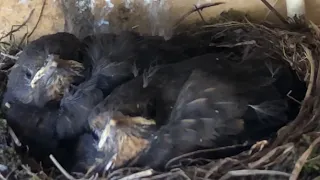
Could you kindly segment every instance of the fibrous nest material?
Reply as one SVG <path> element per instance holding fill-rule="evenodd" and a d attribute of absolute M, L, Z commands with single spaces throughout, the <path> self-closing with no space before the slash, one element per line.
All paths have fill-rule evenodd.
<path fill-rule="evenodd" d="M 83 177 L 89 179 L 121 179 L 125 180 L 134 179 L 210 179 L 214 180 L 239 179 L 288 179 L 292 180 L 299 179 L 320 179 L 320 152 L 319 150 L 320 138 L 319 120 L 320 116 L 320 73 L 319 69 L 320 63 L 320 29 L 313 22 L 300 21 L 293 25 L 287 25 L 284 27 L 278 27 L 268 24 L 254 23 L 240 13 L 241 16 L 233 11 L 228 13 L 223 13 L 219 19 L 215 19 L 208 23 L 199 22 L 192 26 L 180 27 L 176 31 L 201 38 L 211 38 L 212 42 L 209 46 L 214 46 L 218 48 L 235 48 L 234 53 L 229 55 L 231 59 L 235 57 L 244 59 L 249 56 L 270 57 L 289 62 L 292 67 L 297 73 L 301 79 L 307 83 L 307 91 L 304 99 L 301 103 L 301 109 L 299 115 L 290 123 L 278 131 L 276 139 L 261 151 L 250 155 L 246 152 L 240 154 L 236 156 L 213 160 L 205 159 L 194 159 L 189 156 L 176 157 L 173 163 L 183 159 L 186 164 L 190 164 L 177 167 L 168 164 L 168 168 L 172 166 L 171 170 L 164 172 L 156 172 L 150 169 L 126 168 L 117 170 L 101 178 L 95 177 Z M 2 171 L 2 167 L 9 167 L 13 173 L 6 174 L 7 177 L 0 177 L 0 179 L 11 179 L 11 176 L 16 176 L 15 171 L 24 171 L 28 178 L 33 179 L 37 178 L 42 179 L 57 179 L 49 176 L 45 176 L 40 173 L 31 173 L 25 166 L 21 166 L 20 161 L 11 161 L 12 154 L 8 155 L 3 147 L 13 150 L 6 141 L 1 141 L 0 158 L 0 171 Z M 14 61 L 14 57 L 2 56 L 10 51 L 2 51 L 1 64 Z M 210 37 L 202 37 L 203 32 L 212 32 Z M 0 71 L 6 73 L 8 66 L 2 65 Z M 6 131 L 1 131 L 1 140 L 6 138 Z M 0 130 L 6 129 L 4 123 L 0 123 Z M 82 176 L 73 174 L 72 177 Z M 200 165 L 193 165 L 200 161 Z M 212 154 L 218 149 L 213 149 Z M 14 166 L 11 162 L 15 162 Z"/>

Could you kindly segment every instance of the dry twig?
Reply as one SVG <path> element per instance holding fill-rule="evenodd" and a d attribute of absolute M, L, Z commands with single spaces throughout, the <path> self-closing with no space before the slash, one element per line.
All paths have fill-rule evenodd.
<path fill-rule="evenodd" d="M 1 52 L 0 54 L 5 57 L 7 57 L 11 59 L 16 60 L 18 59 L 18 56 L 14 56 Z"/>
<path fill-rule="evenodd" d="M 8 131 L 14 142 L 18 147 L 22 147 L 20 146 L 22 145 L 20 141 L 14 132 L 11 127 L 8 127 Z"/>
<path fill-rule="evenodd" d="M 198 7 L 195 5 L 194 4 L 194 8 L 198 10 L 197 11 L 200 17 L 205 24 L 206 22 L 200 11 L 201 10 L 196 8 Z"/>
<path fill-rule="evenodd" d="M 175 27 L 176 27 L 187 17 L 191 14 L 200 10 L 202 10 L 209 7 L 218 6 L 218 5 L 225 4 L 224 2 L 218 2 L 214 3 L 209 3 L 203 4 L 199 6 L 196 6 L 190 10 L 190 11 L 185 14 L 180 18 L 177 21 L 174 26 Z"/>
<path fill-rule="evenodd" d="M 287 20 L 283 17 L 282 16 L 274 7 L 269 4 L 270 3 L 265 0 L 261 0 L 269 9 L 271 11 L 285 24 L 289 24 Z"/>
<path fill-rule="evenodd" d="M 247 145 L 234 145 L 232 146 L 228 146 L 211 149 L 208 149 L 200 150 L 184 154 L 180 156 L 173 158 L 166 163 L 165 168 L 165 169 L 169 169 L 170 165 L 171 165 L 175 162 L 181 159 L 193 156 L 196 156 L 198 154 L 207 153 L 211 152 L 209 153 L 215 153 L 219 151 L 235 149 L 239 148 L 243 148 L 247 147 L 248 150 L 251 148 Z"/>
<path fill-rule="evenodd" d="M 43 14 L 44 9 L 46 2 L 46 0 L 43 0 L 42 8 L 41 9 L 37 22 L 34 27 L 30 33 L 27 37 L 27 39 L 31 37 L 31 36 L 34 32 L 38 26 L 39 23 Z"/>
<path fill-rule="evenodd" d="M 136 173 L 130 175 L 122 178 L 119 180 L 131 180 L 138 179 L 150 176 L 153 174 L 153 170 L 152 169 L 149 169 Z"/>
<path fill-rule="evenodd" d="M 51 160 L 54 164 L 65 177 L 70 180 L 76 180 L 73 176 L 68 173 L 60 164 L 54 157 L 54 156 L 50 154 L 50 156 L 49 156 Z"/>
<path fill-rule="evenodd" d="M 298 177 L 302 169 L 302 168 L 307 161 L 308 158 L 312 152 L 312 151 L 317 144 L 320 143 L 320 137 L 319 137 L 313 141 L 309 147 L 300 157 L 296 163 L 289 180 L 294 180 L 298 179 Z"/>
<path fill-rule="evenodd" d="M 315 64 L 312 54 L 311 50 L 304 45 L 302 43 L 301 45 L 303 48 L 305 52 L 305 55 L 308 61 L 309 61 L 310 67 L 310 76 L 308 84 L 308 88 L 305 96 L 305 99 L 308 99 L 311 95 L 313 89 L 315 77 Z"/>
<path fill-rule="evenodd" d="M 262 157 L 258 160 L 254 162 L 249 163 L 248 166 L 251 168 L 256 168 L 263 164 L 264 163 L 269 162 L 271 158 L 271 157 L 275 156 L 276 153 L 280 150 L 286 149 L 290 149 L 294 148 L 294 144 L 293 143 L 289 143 L 275 148 L 273 149 L 264 156 Z"/>
<path fill-rule="evenodd" d="M 230 158 L 226 158 L 222 160 L 217 163 L 211 168 L 210 169 L 207 173 L 206 173 L 204 178 L 207 179 L 214 173 L 219 170 L 220 167 L 221 169 L 221 165 L 222 166 L 226 163 L 231 161 L 236 162 L 238 161 Z"/>
<path fill-rule="evenodd" d="M 32 176 L 32 179 L 39 180 L 41 180 L 35 173 L 31 172 L 30 168 L 24 165 L 22 165 L 22 168 L 26 171 L 28 175 Z"/>
<path fill-rule="evenodd" d="M 238 177 L 251 176 L 260 175 L 277 176 L 290 177 L 290 174 L 283 172 L 276 171 L 270 170 L 254 170 L 248 169 L 250 170 L 239 170 L 231 171 L 226 174 L 219 179 L 220 180 L 226 180 L 232 177 Z"/>
<path fill-rule="evenodd" d="M 210 46 L 221 47 L 225 47 L 232 48 L 238 46 L 253 45 L 257 45 L 255 40 L 249 40 L 251 41 L 247 41 L 234 44 L 218 44 L 212 43 L 208 45 Z"/>
<path fill-rule="evenodd" d="M 0 172 L 0 179 L 3 180 L 8 180 L 3 176 Z"/>
<path fill-rule="evenodd" d="M 0 41 L 9 36 L 15 32 L 19 31 L 22 27 L 26 25 L 26 24 L 30 19 L 33 14 L 35 9 L 32 9 L 29 15 L 25 21 L 15 29 L 13 30 L 12 30 L 0 38 Z"/>

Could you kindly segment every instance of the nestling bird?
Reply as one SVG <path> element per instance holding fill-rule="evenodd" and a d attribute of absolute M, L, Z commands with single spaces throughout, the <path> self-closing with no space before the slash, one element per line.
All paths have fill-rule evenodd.
<path fill-rule="evenodd" d="M 214 48 L 204 48 L 201 46 L 208 46 L 209 41 L 197 42 L 194 37 L 181 36 L 177 36 L 167 41 L 165 41 L 162 37 L 156 36 L 142 36 L 133 32 L 123 32 L 117 35 L 109 33 L 97 34 L 86 37 L 83 41 L 83 48 L 82 52 L 83 58 L 86 64 L 85 66 L 91 66 L 92 70 L 92 76 L 100 76 L 99 79 L 100 86 L 106 94 L 110 93 L 114 87 L 139 75 L 140 75 L 150 68 L 165 64 L 179 62 L 191 57 L 193 57 L 210 51 L 214 51 Z"/>
<path fill-rule="evenodd" d="M 162 64 L 181 61 L 204 51 L 202 47 L 197 47 L 192 43 L 178 43 L 177 38 L 170 41 L 165 41 L 160 37 L 146 37 L 133 33 L 125 32 L 119 35 L 111 34 L 100 34 L 89 36 L 82 41 L 78 40 L 74 35 L 67 33 L 58 33 L 44 36 L 28 44 L 23 51 L 9 75 L 7 87 L 2 104 L 2 108 L 9 123 L 17 133 L 23 144 L 28 144 L 31 153 L 34 149 L 36 156 L 44 157 L 55 151 L 61 140 L 77 138 L 86 131 L 85 127 L 88 114 L 100 102 L 117 86 L 143 73 L 151 67 L 156 67 Z M 194 42 L 193 37 L 185 41 Z M 190 53 L 190 49 L 195 51 Z"/>
<path fill-rule="evenodd" d="M 231 145 L 235 142 L 249 140 L 255 141 L 262 137 L 261 131 L 278 128 L 291 120 L 291 114 L 296 114 L 298 105 L 292 103 L 286 95 L 290 90 L 296 90 L 294 83 L 296 78 L 288 64 L 269 59 L 262 61 L 249 60 L 239 63 L 232 62 L 222 57 L 226 56 L 215 54 L 208 54 L 170 65 L 160 66 L 148 79 L 147 87 L 143 85 L 146 80 L 144 75 L 139 76 L 132 80 L 117 87 L 105 100 L 95 107 L 89 117 L 89 126 L 96 139 L 87 137 L 86 141 L 90 142 L 91 148 L 95 148 L 99 158 L 104 160 L 94 163 L 99 170 L 103 170 L 122 167 L 128 165 L 147 166 L 157 169 L 163 169 L 167 161 L 174 157 L 196 150 L 206 148 L 212 148 L 227 145 Z M 91 167 L 90 163 L 95 157 L 93 151 L 88 146 L 81 153 L 90 152 L 81 162 L 88 162 L 81 165 L 83 169 Z"/>
<path fill-rule="evenodd" d="M 58 101 L 62 98 L 61 93 L 72 83 L 76 83 L 76 77 L 81 75 L 82 66 L 79 60 L 80 41 L 76 37 L 71 34 L 65 33 L 55 33 L 57 34 L 46 35 L 32 42 L 25 48 L 8 76 L 7 90 L 3 101 L 7 103 L 14 102 L 19 102 L 39 107 L 43 107 L 48 103 L 54 101 Z M 58 66 L 61 71 L 54 71 Z M 54 84 L 58 86 L 51 86 Z"/>
<path fill-rule="evenodd" d="M 57 33 L 43 36 L 36 40 L 29 43 L 24 49 L 8 76 L 7 89 L 3 96 L 2 106 L 2 110 L 9 124 L 14 130 L 21 142 L 29 147 L 29 154 L 38 159 L 44 159 L 48 153 L 55 153 L 59 144 L 58 139 L 55 137 L 56 131 L 55 132 L 56 120 L 59 116 L 59 109 L 57 108 L 65 90 L 71 85 L 82 81 L 81 73 L 83 69 L 80 61 L 79 52 L 81 44 L 79 40 L 74 35 L 67 33 Z"/>
<path fill-rule="evenodd" d="M 142 36 L 132 32 L 123 32 L 117 35 L 108 33 L 91 35 L 85 38 L 82 42 L 81 57 L 83 60 L 83 66 L 87 69 L 89 73 L 82 85 L 70 88 L 69 91 L 64 93 L 64 97 L 60 103 L 61 117 L 57 121 L 57 134 L 59 138 L 67 138 L 76 136 L 82 133 L 85 129 L 87 117 L 87 112 L 92 109 L 91 107 L 100 100 L 101 101 L 112 92 L 114 88 L 144 73 L 147 80 L 150 75 L 156 71 L 159 66 L 172 63 L 183 61 L 188 58 L 201 54 L 214 48 L 207 49 L 197 45 L 204 43 L 203 46 L 208 45 L 210 41 L 206 41 L 195 43 L 194 37 L 178 36 L 166 42 L 162 37 L 154 36 Z M 148 86 L 146 80 L 144 86 Z"/>

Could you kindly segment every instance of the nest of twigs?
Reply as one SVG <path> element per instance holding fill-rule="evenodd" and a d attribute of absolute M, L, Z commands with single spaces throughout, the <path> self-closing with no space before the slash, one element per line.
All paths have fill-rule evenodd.
<path fill-rule="evenodd" d="M 296 119 L 279 130 L 277 134 L 277 138 L 261 151 L 250 155 L 246 151 L 236 156 L 213 160 L 205 159 L 192 159 L 191 156 L 183 156 L 175 158 L 174 161 L 183 160 L 189 162 L 189 165 L 174 167 L 169 172 L 156 172 L 150 169 L 126 168 L 117 170 L 101 179 L 121 179 L 125 180 L 134 179 L 204 179 L 220 180 L 249 178 L 256 179 L 288 179 L 293 180 L 298 179 L 320 179 L 318 171 L 320 168 L 320 152 L 317 147 L 320 142 L 320 131 L 319 127 L 320 109 L 320 72 L 318 72 L 320 52 L 320 29 L 311 22 L 299 21 L 299 24 L 291 25 L 284 27 L 276 27 L 269 24 L 254 23 L 245 16 L 241 15 L 232 13 L 224 13 L 219 19 L 215 19 L 208 23 L 200 22 L 192 26 L 180 27 L 179 32 L 187 33 L 192 36 L 199 36 L 199 38 L 211 38 L 213 43 L 210 46 L 229 48 L 237 48 L 243 51 L 230 54 L 230 58 L 241 55 L 241 58 L 245 59 L 249 56 L 270 57 L 289 62 L 292 67 L 297 73 L 302 80 L 306 82 L 308 86 L 305 98 L 301 103 L 301 109 L 299 114 Z M 0 171 L 2 171 L 2 165 L 8 167 L 12 172 L 24 170 L 24 174 L 30 178 L 49 179 L 56 179 L 42 173 L 31 173 L 26 166 L 22 166 L 18 160 L 13 166 L 11 158 L 6 152 L 9 147 L 6 141 L 1 141 L 0 158 L 1 160 Z M 11 62 L 14 57 L 6 56 L 10 49 L 2 49 L 1 63 Z M 0 67 L 2 72 L 6 73 L 8 66 L 4 65 Z M 212 32 L 210 37 L 202 37 L 200 36 L 205 33 Z M 1 129 L 4 129 L 5 123 L 1 123 Z M 0 139 L 4 139 L 5 133 L 2 133 Z M 201 162 L 201 165 L 192 165 L 196 162 Z M 100 179 L 96 177 L 89 177 L 86 179 Z M 12 173 L 7 176 L 16 175 L 20 173 Z M 212 153 L 220 149 L 212 149 Z M 223 42 L 218 40 L 223 36 Z M 0 177 L 1 180 L 7 177 Z"/>

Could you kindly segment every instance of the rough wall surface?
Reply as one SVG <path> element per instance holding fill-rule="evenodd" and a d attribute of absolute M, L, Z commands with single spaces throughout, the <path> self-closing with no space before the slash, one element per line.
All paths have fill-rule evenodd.
<path fill-rule="evenodd" d="M 30 32 L 36 24 L 42 7 L 43 1 L 41 0 L 0 0 L 0 20 L 1 24 L 0 29 L 0 36 L 1 36 L 7 33 L 11 30 L 12 26 L 16 27 L 24 22 L 30 14 L 33 9 L 35 9 L 30 19 L 26 25 L 19 31 L 15 34 L 15 39 L 20 39 L 25 33 Z M 58 5 L 58 3 L 53 0 L 47 0 L 45 8 L 40 22 L 30 39 L 33 39 L 45 34 L 63 30 L 64 21 L 63 20 L 64 17 Z"/>
<path fill-rule="evenodd" d="M 137 28 L 142 32 L 157 34 L 165 34 L 166 28 L 170 27 L 177 19 L 192 8 L 194 4 L 200 4 L 214 2 L 218 2 L 215 0 L 91 0 L 92 11 L 98 20 L 99 26 L 108 25 L 109 31 L 111 26 L 114 28 L 113 31 L 120 29 Z M 15 38 L 20 39 L 27 31 L 31 31 L 38 20 L 43 2 L 43 0 L 0 0 L 0 20 L 1 24 L 0 31 L 0 36 L 9 32 L 13 25 L 18 25 L 23 23 L 33 9 L 35 10 L 25 28 L 24 26 L 19 32 L 15 33 Z M 206 19 L 209 16 L 215 16 L 223 11 L 231 8 L 248 12 L 254 17 L 258 19 L 267 19 L 273 21 L 277 21 L 277 19 L 264 5 L 260 0 L 219 0 L 222 2 L 226 2 L 226 4 L 205 9 L 202 13 Z M 64 30 L 64 15 L 60 7 L 59 0 L 47 0 L 41 19 L 35 31 L 29 40 L 34 39 L 42 35 Z M 320 19 L 316 17 L 320 12 L 320 0 L 306 0 L 307 17 L 316 23 L 320 25 Z M 286 14 L 285 5 L 285 0 L 269 0 L 270 3 L 284 15 Z M 187 18 L 186 21 L 191 21 L 200 17 L 195 13 Z M 81 6 L 81 0 L 77 0 L 79 6 Z M 136 13 L 136 15 L 128 15 L 132 12 Z M 123 9 L 123 6 L 132 10 Z M 125 25 L 121 21 L 126 21 Z"/>

